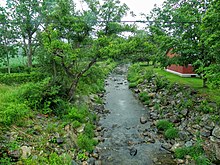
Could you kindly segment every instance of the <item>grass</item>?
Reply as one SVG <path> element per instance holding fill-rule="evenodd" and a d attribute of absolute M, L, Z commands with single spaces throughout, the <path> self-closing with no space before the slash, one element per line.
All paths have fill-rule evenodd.
<path fill-rule="evenodd" d="M 162 76 L 164 76 L 172 83 L 177 83 L 182 85 L 189 86 L 194 89 L 198 90 L 199 92 L 202 96 L 206 96 L 208 99 L 217 103 L 220 104 L 220 89 L 216 89 L 206 88 L 203 87 L 203 83 L 202 79 L 194 77 L 190 77 L 184 78 L 186 77 L 181 77 L 177 75 L 167 72 L 164 70 L 160 68 L 154 68 L 153 66 L 149 66 L 146 68 L 150 68 L 155 72 Z"/>

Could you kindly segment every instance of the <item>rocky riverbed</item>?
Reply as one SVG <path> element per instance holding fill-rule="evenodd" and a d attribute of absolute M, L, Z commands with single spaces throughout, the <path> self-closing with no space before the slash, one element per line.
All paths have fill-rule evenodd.
<path fill-rule="evenodd" d="M 117 164 L 124 165 L 147 165 L 160 164 L 169 165 L 176 164 L 170 152 L 163 148 L 159 140 L 154 136 L 156 136 L 155 132 L 150 132 L 147 130 L 151 129 L 152 122 L 150 122 L 150 116 L 146 113 L 149 111 L 148 108 L 143 106 L 134 96 L 132 92 L 128 87 L 127 76 L 127 71 L 128 67 L 125 65 L 116 68 L 111 75 L 107 78 L 106 83 L 106 95 L 104 96 L 105 104 L 104 108 L 108 110 L 110 114 L 100 114 L 99 126 L 96 131 L 97 138 L 100 143 L 96 147 L 93 154 L 93 158 L 88 159 L 88 164 L 96 164 L 113 165 Z"/>
<path fill-rule="evenodd" d="M 218 104 L 212 102 L 200 94 L 195 90 L 191 89 L 188 87 L 169 83 L 167 79 L 159 76 L 146 68 L 144 68 L 134 72 L 139 72 L 139 77 L 137 85 L 133 89 L 136 97 L 145 100 L 144 105 L 149 108 L 147 118 L 148 118 L 147 123 L 151 126 L 145 130 L 144 134 L 148 135 L 149 134 L 155 136 L 155 139 L 159 140 L 162 144 L 162 148 L 163 148 L 171 152 L 175 152 L 176 156 L 181 158 L 175 160 L 177 164 L 219 164 L 220 156 L 220 145 L 219 108 Z M 169 139 L 164 136 L 164 132 L 158 129 L 157 123 L 162 120 L 166 120 L 173 124 L 173 127 L 178 130 L 178 134 L 175 138 Z M 143 93 L 146 98 L 143 99 Z M 180 148 L 179 152 L 176 151 Z"/>

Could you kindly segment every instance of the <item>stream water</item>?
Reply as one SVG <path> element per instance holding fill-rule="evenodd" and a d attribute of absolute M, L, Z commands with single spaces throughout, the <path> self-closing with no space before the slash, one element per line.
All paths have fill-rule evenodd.
<path fill-rule="evenodd" d="M 155 139 L 155 141 L 151 143 L 146 143 L 146 139 L 142 134 L 144 130 L 151 126 L 147 123 L 142 125 L 140 122 L 140 117 L 146 114 L 147 110 L 134 96 L 132 92 L 128 87 L 127 76 L 127 65 L 121 65 L 115 69 L 111 75 L 107 78 L 106 83 L 106 97 L 105 95 L 106 102 L 105 109 L 109 109 L 110 114 L 100 119 L 100 125 L 104 127 L 103 132 L 103 137 L 105 140 L 97 146 L 100 150 L 100 156 L 101 164 L 106 165 L 149 165 L 158 164 L 169 165 L 174 164 L 172 161 L 171 155 L 161 148 L 159 141 Z"/>

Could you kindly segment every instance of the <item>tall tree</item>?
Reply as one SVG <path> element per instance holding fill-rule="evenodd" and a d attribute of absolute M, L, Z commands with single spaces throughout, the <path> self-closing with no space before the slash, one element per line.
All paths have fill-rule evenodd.
<path fill-rule="evenodd" d="M 129 10 L 128 6 L 125 4 L 120 4 L 122 3 L 118 0 L 105 0 L 102 2 L 101 2 L 98 0 L 85 0 L 89 6 L 90 12 L 95 18 L 98 24 L 97 24 L 99 28 L 102 27 L 102 29 L 100 32 L 100 34 L 102 34 L 110 36 L 110 35 L 124 31 L 124 26 L 120 26 L 122 25 L 118 23 L 121 21 L 122 17 L 126 15 Z"/>
<path fill-rule="evenodd" d="M 14 57 L 16 48 L 15 44 L 16 42 L 14 38 L 15 38 L 15 35 L 13 27 L 11 23 L 10 16 L 9 18 L 8 12 L 6 12 L 5 8 L 1 7 L 0 8 L 0 55 L 1 59 L 0 61 L 7 65 L 9 75 L 11 71 L 10 66 L 10 58 L 13 57 Z"/>
<path fill-rule="evenodd" d="M 209 6 L 209 7 L 203 19 L 201 30 L 202 30 L 202 38 L 204 46 L 206 49 L 206 57 L 207 63 L 211 64 L 210 65 L 206 65 L 202 68 L 206 73 L 206 77 L 213 87 L 219 87 L 220 85 L 220 58 L 219 54 L 220 48 L 220 40 L 219 42 L 220 34 L 220 1 L 216 0 L 213 0 Z"/>
<path fill-rule="evenodd" d="M 21 44 L 27 57 L 27 63 L 28 67 L 32 67 L 32 63 L 33 55 L 37 46 L 36 35 L 36 33 L 39 29 L 39 27 L 41 23 L 42 18 L 41 17 L 41 13 L 42 1 L 38 0 L 9 0 L 11 1 L 7 1 L 7 10 L 10 11 L 12 19 L 14 20 L 14 25 L 16 28 L 17 33 L 18 37 L 22 44 Z"/>
<path fill-rule="evenodd" d="M 208 6 L 208 1 L 200 0 L 187 0 L 189 1 L 181 0 L 168 0 L 164 2 L 164 3 L 162 8 L 159 13 L 157 17 L 157 21 L 161 22 L 161 26 L 163 30 L 171 39 L 171 44 L 167 45 L 167 50 L 173 47 L 173 52 L 174 52 L 180 55 L 171 60 L 176 63 L 181 65 L 185 65 L 192 64 L 199 60 L 206 66 L 210 65 L 210 61 L 207 58 L 206 53 L 206 49 L 201 38 L 202 33 L 201 26 L 201 21 L 204 14 L 205 10 Z M 206 87 L 206 79 L 203 75 L 204 85 Z"/>

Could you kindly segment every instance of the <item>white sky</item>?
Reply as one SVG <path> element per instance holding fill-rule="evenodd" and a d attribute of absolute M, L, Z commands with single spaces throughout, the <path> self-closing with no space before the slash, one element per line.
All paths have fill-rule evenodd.
<path fill-rule="evenodd" d="M 134 18 L 128 16 L 122 20 L 128 20 L 126 19 L 133 20 L 141 20 L 140 13 L 149 14 L 150 12 L 153 8 L 155 4 L 158 6 L 163 5 L 161 4 L 165 1 L 163 0 L 119 0 L 123 3 L 127 4 L 131 11 L 133 11 L 137 16 L 138 17 Z"/>
<path fill-rule="evenodd" d="M 127 4 L 131 11 L 135 11 L 134 12 L 137 16 L 140 14 L 138 13 L 143 13 L 148 14 L 153 9 L 154 5 L 155 4 L 160 5 L 165 1 L 163 0 L 120 0 L 122 4 L 123 3 Z M 80 1 L 82 0 L 74 0 L 75 4 L 76 2 L 78 7 L 79 6 L 81 9 Z M 6 0 L 0 0 L 0 6 L 6 4 Z M 124 18 L 124 20 L 128 19 L 130 20 L 134 20 L 134 18 L 129 17 L 125 17 L 127 18 Z M 138 17 L 136 18 L 140 19 L 140 17 Z"/>

